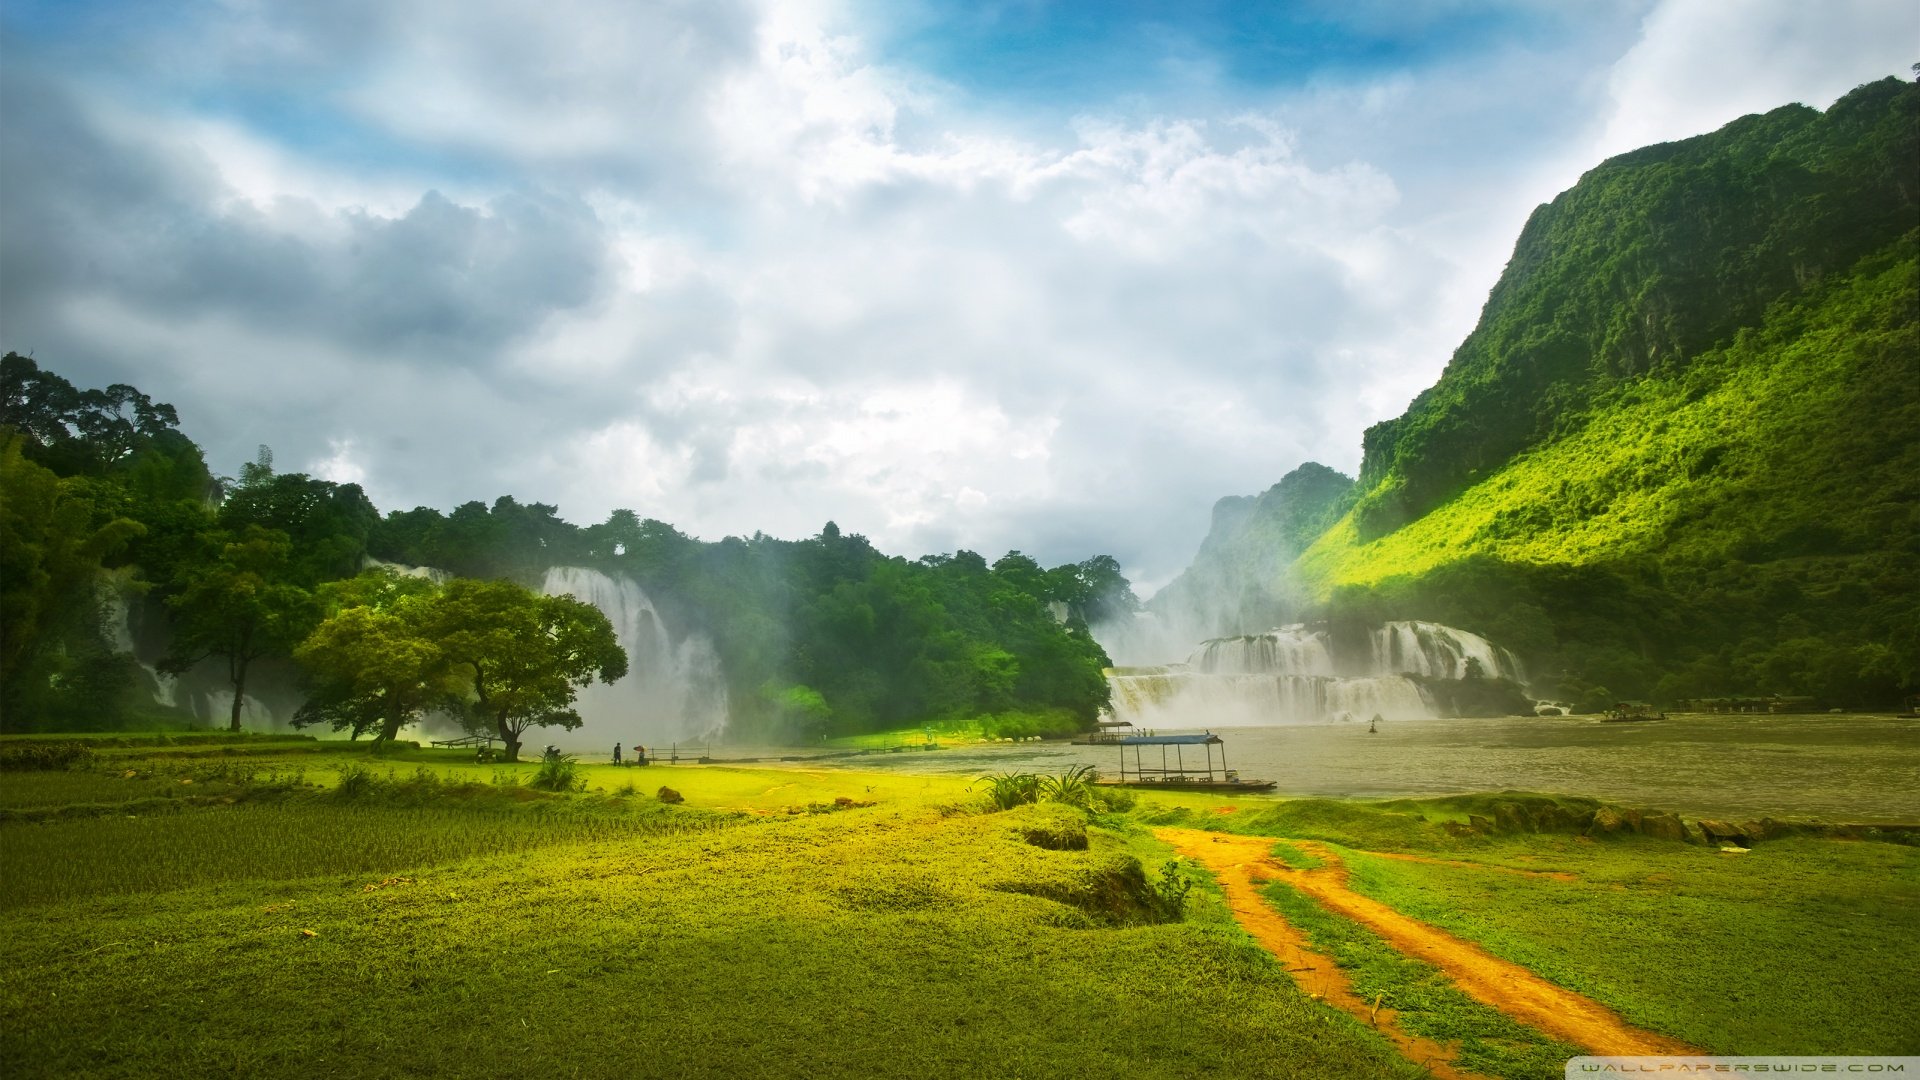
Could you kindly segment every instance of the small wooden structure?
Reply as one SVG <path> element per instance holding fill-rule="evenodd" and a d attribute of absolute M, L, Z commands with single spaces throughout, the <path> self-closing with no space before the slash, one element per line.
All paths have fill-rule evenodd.
<path fill-rule="evenodd" d="M 1073 741 L 1080 745 L 1109 745 L 1118 744 L 1123 738 L 1135 734 L 1134 726 L 1129 721 L 1113 720 L 1102 720 L 1097 723 L 1097 730 Z"/>
<path fill-rule="evenodd" d="M 1116 786 L 1170 790 L 1236 792 L 1268 791 L 1277 786 L 1273 781 L 1240 779 L 1236 771 L 1227 769 L 1223 740 L 1210 732 L 1199 734 L 1163 735 L 1127 735 L 1116 739 L 1120 748 L 1121 766 L 1119 779 L 1097 782 Z M 1204 754 L 1204 764 L 1186 765 L 1184 755 L 1188 747 L 1198 747 Z M 1161 760 L 1156 767 L 1143 753 L 1149 747 L 1159 747 Z M 1130 746 L 1133 750 L 1133 768 L 1128 770 L 1127 751 Z M 1213 762 L 1215 746 L 1220 747 L 1218 769 Z"/>

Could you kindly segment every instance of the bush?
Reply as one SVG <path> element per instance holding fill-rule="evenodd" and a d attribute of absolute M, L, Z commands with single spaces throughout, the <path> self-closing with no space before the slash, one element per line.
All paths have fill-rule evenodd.
<path fill-rule="evenodd" d="M 39 771 L 62 770 L 91 763 L 93 751 L 84 744 L 76 742 L 53 743 L 30 743 L 0 748 L 0 771 Z"/>
<path fill-rule="evenodd" d="M 528 783 L 533 788 L 553 792 L 574 792 L 584 790 L 586 782 L 575 756 L 562 754 L 545 757 Z"/>
<path fill-rule="evenodd" d="M 369 767 L 359 764 L 351 764 L 338 769 L 339 779 L 335 789 L 336 796 L 343 799 L 357 799 L 371 792 L 379 782 Z"/>
<path fill-rule="evenodd" d="M 1155 912 L 1163 922 L 1179 921 L 1183 919 L 1185 902 L 1193 883 L 1179 860 L 1170 860 L 1163 865 L 1159 879 L 1153 886 Z"/>
<path fill-rule="evenodd" d="M 1090 808 L 1095 794 L 1093 783 L 1094 769 L 1092 765 L 1078 765 L 1057 776 L 1040 776 L 1039 781 L 1040 794 L 1048 800 L 1082 808 Z"/>
<path fill-rule="evenodd" d="M 1036 774 L 1015 772 L 982 776 L 978 781 L 988 784 L 988 798 L 995 810 L 1008 810 L 1017 806 L 1038 802 L 1041 792 L 1041 777 Z"/>

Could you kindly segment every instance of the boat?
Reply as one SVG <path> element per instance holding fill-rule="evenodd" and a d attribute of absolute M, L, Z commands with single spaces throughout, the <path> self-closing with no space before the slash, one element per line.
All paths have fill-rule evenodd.
<path fill-rule="evenodd" d="M 1075 745 L 1115 745 L 1123 738 L 1136 733 L 1130 721 L 1103 720 L 1097 723 L 1098 730 L 1073 740 Z"/>
<path fill-rule="evenodd" d="M 1273 781 L 1241 778 L 1236 770 L 1227 769 L 1223 741 L 1209 731 L 1199 734 L 1155 735 L 1124 735 L 1115 740 L 1120 749 L 1121 766 L 1118 778 L 1095 780 L 1100 785 L 1140 789 L 1218 793 L 1253 793 L 1271 791 L 1278 785 Z M 1204 749 L 1205 763 L 1186 766 L 1184 759 L 1185 748 L 1198 746 Z M 1145 747 L 1160 747 L 1161 762 L 1156 766 L 1144 756 Z M 1215 746 L 1221 747 L 1218 767 L 1213 763 Z M 1133 748 L 1133 763 L 1129 771 L 1127 750 Z"/>

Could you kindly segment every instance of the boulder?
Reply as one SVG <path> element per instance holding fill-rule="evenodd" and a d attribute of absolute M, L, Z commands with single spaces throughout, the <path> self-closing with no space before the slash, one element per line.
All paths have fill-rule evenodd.
<path fill-rule="evenodd" d="M 1608 806 L 1602 806 L 1595 814 L 1587 830 L 1587 835 L 1613 835 L 1630 830 L 1626 816 L 1618 809 Z"/>
<path fill-rule="evenodd" d="M 1676 815 L 1662 812 L 1642 815 L 1639 832 L 1651 838 L 1683 842 L 1687 840 L 1687 830 L 1684 821 Z"/>

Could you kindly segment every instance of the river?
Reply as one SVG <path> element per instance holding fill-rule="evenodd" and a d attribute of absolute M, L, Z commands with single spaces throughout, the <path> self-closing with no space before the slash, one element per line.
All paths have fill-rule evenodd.
<path fill-rule="evenodd" d="M 1360 723 L 1218 728 L 1229 762 L 1243 777 L 1274 780 L 1279 795 L 1377 798 L 1510 790 L 1586 795 L 1621 804 L 1713 817 L 1776 817 L 1858 822 L 1920 822 L 1920 722 L 1883 715 L 1769 715 L 1683 714 L 1642 723 L 1608 723 L 1585 717 L 1408 720 L 1382 724 L 1373 735 Z M 874 754 L 834 761 L 848 768 L 971 774 L 1007 771 L 1055 772 L 1085 762 L 1110 775 L 1118 770 L 1119 748 L 1043 742 L 964 746 L 932 753 Z"/>

